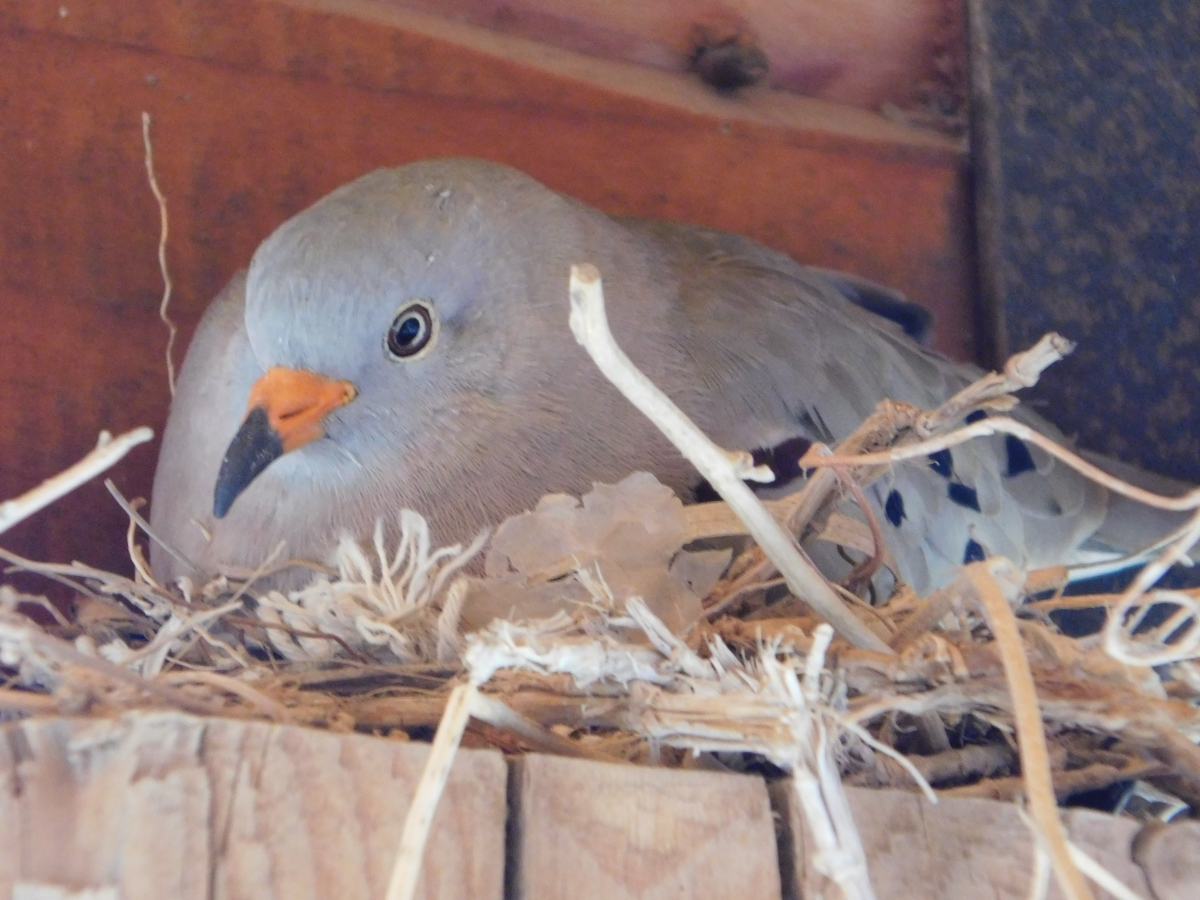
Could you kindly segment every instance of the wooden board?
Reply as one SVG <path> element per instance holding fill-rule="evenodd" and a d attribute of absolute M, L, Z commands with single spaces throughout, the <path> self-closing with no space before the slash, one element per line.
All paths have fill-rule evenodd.
<path fill-rule="evenodd" d="M 361 0 L 282 3 L 265 0 L 105 0 L 79 5 L 41 0 L 0 0 L 0 197 L 0 307 L 8 311 L 0 345 L 0 498 L 12 497 L 74 461 L 93 445 L 100 428 L 162 427 L 168 400 L 162 358 L 166 335 L 156 319 L 161 287 L 156 257 L 160 218 L 143 169 L 140 113 L 151 112 L 158 178 L 170 204 L 169 262 L 175 285 L 174 314 L 182 326 L 179 354 L 206 304 L 276 225 L 340 184 L 374 168 L 437 155 L 472 154 L 507 162 L 611 212 L 687 220 L 752 235 L 804 261 L 846 269 L 893 284 L 936 311 L 940 348 L 967 357 L 974 347 L 967 245 L 964 156 L 954 143 L 857 110 L 767 90 L 741 99 L 722 98 L 685 76 L 591 58 Z M 5 546 L 39 559 L 73 559 L 124 572 L 124 517 L 99 487 L 62 502 L 4 537 Z M 157 446 L 142 447 L 113 476 L 128 495 L 148 495 Z"/>
<path fill-rule="evenodd" d="M 428 745 L 227 720 L 203 720 L 165 713 L 128 715 L 119 720 L 37 720 L 4 725 L 0 742 L 0 897 L 43 884 L 69 890 L 114 888 L 124 900 L 199 900 L 212 897 L 253 900 L 319 898 L 382 898 L 388 882 L 407 808 L 428 753 Z M 418 895 L 424 899 L 499 900 L 503 895 L 506 768 L 499 752 L 463 750 L 457 757 L 435 818 Z"/>
<path fill-rule="evenodd" d="M 616 3 L 606 0 L 388 0 L 398 5 L 433 12 L 508 34 L 520 35 L 583 53 L 686 72 L 699 35 L 742 38 L 760 47 L 769 62 L 768 84 L 797 93 L 875 109 L 886 102 L 906 106 L 928 100 L 931 92 L 960 89 L 965 52 L 962 36 L 962 5 L 952 0 L 803 0 L 739 0 L 723 3 L 688 0 L 641 0 L 637 3 Z"/>
<path fill-rule="evenodd" d="M 1200 821 L 1191 819 L 1171 823 L 1165 826 L 1148 826 L 1134 842 L 1134 859 L 1143 867 L 1155 900 L 1192 900 L 1200 883 Z"/>
<path fill-rule="evenodd" d="M 1018 900 L 1028 897 L 1033 855 L 1032 836 L 1013 805 L 989 800 L 941 798 L 935 807 L 918 794 L 904 791 L 847 788 L 851 810 L 861 836 L 876 897 L 880 900 Z M 1132 845 L 1140 829 L 1138 822 L 1079 808 L 1063 811 L 1070 839 L 1130 888 L 1147 900 L 1152 897 L 1142 868 L 1134 862 Z M 772 796 L 793 837 L 796 855 L 785 892 L 794 897 L 817 897 L 829 888 L 812 863 L 815 847 L 787 784 L 773 784 Z M 1061 891 L 1052 883 L 1048 897 L 1062 899 Z M 1096 891 L 1097 900 L 1109 898 L 1108 892 Z M 1200 852 L 1200 844 L 1191 847 L 1186 856 Z"/>
<path fill-rule="evenodd" d="M 757 777 L 612 765 L 546 756 L 529 756 L 516 762 L 512 802 L 515 806 L 510 851 L 513 872 L 510 896 L 528 900 L 548 900 L 569 897 L 573 900 L 653 900 L 683 897 L 699 900 L 739 897 L 770 899 L 781 895 L 772 816 L 764 783 Z"/>
<path fill-rule="evenodd" d="M 167 712 L 143 712 L 116 719 L 44 719 L 0 725 L 0 896 L 48 900 L 91 888 L 94 900 L 156 898 L 383 898 L 408 803 L 427 757 L 428 745 L 257 722 L 205 719 Z M 813 866 L 811 842 L 785 783 L 723 773 L 636 767 L 533 755 L 507 761 L 493 751 L 459 751 L 433 824 L 418 897 L 490 899 L 693 897 L 807 898 L 831 895 Z M 1029 835 L 1011 803 L 945 798 L 934 807 L 912 792 L 848 789 L 878 900 L 1018 900 L 1027 896 L 1032 850 Z M 1146 900 L 1193 900 L 1200 877 L 1200 822 L 1147 825 L 1086 810 L 1066 810 L 1064 816 L 1072 840 Z"/>

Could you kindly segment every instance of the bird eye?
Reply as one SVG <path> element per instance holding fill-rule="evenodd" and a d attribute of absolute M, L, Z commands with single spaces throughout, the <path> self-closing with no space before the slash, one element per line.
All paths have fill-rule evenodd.
<path fill-rule="evenodd" d="M 396 315 L 388 331 L 386 338 L 386 345 L 389 352 L 394 358 L 410 360 L 419 355 L 430 346 L 436 332 L 436 321 L 432 307 L 428 302 L 418 300 L 405 305 Z"/>

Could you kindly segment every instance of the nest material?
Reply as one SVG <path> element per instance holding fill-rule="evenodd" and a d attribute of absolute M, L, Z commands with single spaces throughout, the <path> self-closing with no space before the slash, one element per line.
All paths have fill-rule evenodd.
<path fill-rule="evenodd" d="M 948 586 L 922 599 L 904 586 L 871 604 L 848 588 L 820 581 L 820 600 L 807 589 L 815 575 L 764 553 L 763 522 L 870 551 L 879 531 L 837 514 L 838 476 L 854 471 L 851 495 L 879 474 L 881 466 L 1018 424 L 997 415 L 950 433 L 970 410 L 1011 408 L 1011 391 L 1031 383 L 1065 348 L 1049 339 L 930 413 L 887 403 L 831 456 L 805 459 L 820 470 L 799 495 L 780 502 L 743 528 L 760 540 L 729 561 L 680 550 L 697 537 L 731 532 L 724 504 L 686 510 L 645 475 L 582 507 L 562 497 L 500 528 L 484 579 L 460 574 L 485 543 L 434 550 L 422 517 L 401 511 L 399 546 L 387 548 L 380 528 L 370 548 L 344 541 L 326 573 L 291 595 L 255 587 L 280 561 L 203 584 L 156 584 L 135 536 L 141 519 L 130 504 L 129 550 L 137 573 L 133 579 L 81 566 L 37 563 L 0 552 L 14 566 L 71 584 L 83 599 L 70 620 L 39 599 L 0 585 L 0 660 L 10 679 L 0 698 L 7 715 L 83 714 L 108 717 L 136 707 L 169 706 L 204 715 L 253 718 L 383 735 L 422 737 L 442 725 L 448 704 L 470 743 L 629 762 L 686 765 L 703 753 L 712 765 L 741 768 L 765 762 L 790 773 L 823 852 L 853 861 L 853 841 L 842 824 L 840 779 L 859 785 L 933 788 L 955 795 L 1029 800 L 1036 819 L 1039 790 L 1045 803 L 1136 777 L 1200 807 L 1200 641 L 1195 592 L 1145 592 L 1200 534 L 1196 518 L 1167 541 L 1124 596 L 1062 597 L 1065 569 L 1023 573 L 1001 558 L 971 564 Z M 1085 606 L 1104 611 L 1108 622 L 1100 635 L 1076 639 L 1060 634 L 1049 613 Z M 703 472 L 715 486 L 752 475 L 740 456 L 708 452 L 727 472 Z M 1122 492 L 1136 494 L 1040 436 L 1020 435 Z M 1156 629 L 1141 624 L 1156 603 L 1174 609 Z M 33 604 L 55 616 L 51 626 L 25 614 Z M 575 534 L 550 553 L 544 535 Z M 523 618 L 493 618 L 488 611 L 523 609 Z M 1194 510 L 1190 498 L 1150 499 Z M 587 332 L 581 300 L 572 323 Z M 858 877 L 848 865 L 844 889 Z"/>

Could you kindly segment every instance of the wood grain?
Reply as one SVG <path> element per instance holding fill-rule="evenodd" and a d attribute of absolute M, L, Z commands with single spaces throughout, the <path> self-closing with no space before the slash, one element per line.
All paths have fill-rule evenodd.
<path fill-rule="evenodd" d="M 877 900 L 1023 900 L 1028 896 L 1033 854 L 1030 832 L 1022 822 L 1014 805 L 988 800 L 941 798 L 935 807 L 918 794 L 904 791 L 847 788 L 852 814 L 860 832 Z M 1144 873 L 1132 857 L 1132 844 L 1141 826 L 1135 821 L 1080 808 L 1063 811 L 1069 838 L 1141 897 L 1151 898 Z M 772 785 L 772 798 L 789 828 L 795 853 L 793 866 L 785 868 L 785 892 L 794 897 L 821 896 L 829 884 L 812 866 L 813 844 L 786 782 Z M 1048 897 L 1062 898 L 1058 886 L 1052 883 Z M 1096 898 L 1109 898 L 1107 892 L 1096 889 Z"/>
<path fill-rule="evenodd" d="M 875 109 L 885 102 L 907 105 L 925 98 L 931 86 L 963 74 L 962 5 L 944 0 L 760 0 L 701 2 L 694 0 L 643 0 L 637 3 L 616 3 L 604 0 L 388 0 L 396 5 L 433 12 L 508 34 L 519 35 L 583 53 L 685 72 L 699 33 L 721 38 L 739 36 L 761 48 L 770 62 L 768 84 L 802 94 Z"/>
<path fill-rule="evenodd" d="M 0 896 L 11 896 L 16 885 L 49 884 L 70 889 L 115 888 L 124 900 L 236 898 L 381 898 L 386 889 L 406 810 L 429 750 L 427 745 L 238 721 L 196 719 L 172 713 L 131 714 L 119 720 L 38 720 L 7 724 L 0 732 Z M 460 751 L 433 824 L 419 897 L 500 900 L 503 890 L 506 769 L 501 754 L 488 751 Z"/>
<path fill-rule="evenodd" d="M 408 805 L 428 753 L 427 745 L 286 726 L 145 712 L 114 719 L 36 719 L 0 725 L 0 897 L 67 897 L 89 888 L 105 898 L 382 898 Z M 829 897 L 786 783 L 721 773 L 635 767 L 535 755 L 506 761 L 495 751 L 460 750 L 434 821 L 419 897 L 509 900 L 709 897 Z M 908 791 L 849 789 L 878 900 L 1015 900 L 1027 896 L 1032 850 L 1028 832 L 1010 803 L 944 797 L 936 807 Z M 1195 897 L 1200 831 L 1191 820 L 1162 827 L 1074 808 L 1063 813 L 1072 840 L 1142 897 L 1173 900 Z"/>
<path fill-rule="evenodd" d="M 140 116 L 151 112 L 158 179 L 168 199 L 172 227 L 168 251 L 183 349 L 203 308 L 274 227 L 338 185 L 374 168 L 440 155 L 472 154 L 515 165 L 544 181 L 614 213 L 688 220 L 753 236 L 804 261 L 849 270 L 893 284 L 935 310 L 941 349 L 963 358 L 974 347 L 967 245 L 964 155 L 951 141 L 898 126 L 862 111 L 768 90 L 743 99 L 721 98 L 684 76 L 579 55 L 361 0 L 280 3 L 263 0 L 105 0 L 79 5 L 37 0 L 0 0 L 0 197 L 0 299 L 6 316 L 0 334 L 0 498 L 15 495 L 71 463 L 93 444 L 99 430 L 164 423 L 168 399 L 162 361 L 165 334 L 156 318 L 161 287 L 156 258 L 159 218 L 143 169 Z M 125 572 L 124 517 L 99 488 L 68 499 L 6 537 L 6 546 L 39 559 L 73 559 Z M 150 446 L 122 464 L 114 477 L 127 493 L 148 496 L 155 452 Z"/>
<path fill-rule="evenodd" d="M 643 768 L 578 761 L 545 756 L 528 756 L 516 762 L 512 802 L 515 806 L 509 853 L 514 876 L 509 895 L 527 900 L 570 897 L 574 900 L 618 900 L 630 898 L 768 898 L 781 896 L 774 830 L 766 789 L 761 779 L 720 773 Z"/>
<path fill-rule="evenodd" d="M 1194 896 L 1200 883 L 1200 820 L 1184 819 L 1163 826 L 1157 825 L 1148 826 L 1134 843 L 1134 857 L 1145 870 L 1155 900 L 1188 900 Z"/>

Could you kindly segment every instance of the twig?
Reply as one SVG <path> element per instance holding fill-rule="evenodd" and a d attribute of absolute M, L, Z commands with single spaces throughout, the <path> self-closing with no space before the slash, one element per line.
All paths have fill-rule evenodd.
<path fill-rule="evenodd" d="M 449 775 L 454 758 L 472 711 L 478 692 L 474 684 L 466 683 L 457 687 L 452 691 L 430 749 L 426 764 L 407 813 L 400 843 L 386 895 L 386 900 L 411 900 L 415 895 L 432 820 Z"/>
<path fill-rule="evenodd" d="M 886 551 L 884 546 L 883 535 L 877 519 L 862 489 L 845 469 L 833 468 L 841 482 L 851 494 L 867 522 L 873 543 L 873 552 L 853 569 L 845 579 L 846 586 L 853 592 L 857 586 L 867 582 L 873 577 L 883 563 Z"/>
<path fill-rule="evenodd" d="M 889 445 L 898 438 L 897 447 L 910 445 L 919 437 L 926 437 L 961 421 L 968 412 L 983 407 L 993 411 L 1009 410 L 1016 402 L 1011 392 L 1034 385 L 1043 370 L 1073 350 L 1073 343 L 1055 333 L 1048 333 L 1031 349 L 1011 356 L 1002 373 L 990 373 L 972 383 L 932 411 L 924 411 L 912 405 L 885 399 L 849 436 L 839 442 L 835 457 L 829 448 L 815 442 L 800 462 L 804 468 L 815 458 L 825 458 L 824 466 L 839 465 L 838 461 L 850 458 L 859 459 L 867 447 Z M 817 468 L 799 492 L 779 502 L 790 507 L 787 525 L 796 534 L 811 521 L 834 492 L 838 480 L 829 468 Z M 861 486 L 867 485 L 890 467 L 891 461 L 889 457 L 874 470 L 861 475 L 858 480 Z"/>
<path fill-rule="evenodd" d="M 1193 619 L 1191 628 L 1173 645 L 1165 646 L 1160 643 L 1156 651 L 1134 643 L 1133 634 L 1153 601 L 1145 602 L 1144 593 L 1162 577 L 1171 566 L 1182 561 L 1188 551 L 1200 538 L 1200 510 L 1189 521 L 1176 540 L 1169 545 L 1159 557 L 1146 565 L 1122 595 L 1120 602 L 1109 616 L 1104 629 L 1104 644 L 1106 652 L 1115 659 L 1128 664 L 1146 666 L 1160 665 L 1194 656 L 1200 644 L 1200 622 L 1196 618 L 1197 601 L 1181 592 L 1172 600 L 1170 591 L 1157 591 L 1154 595 L 1161 600 L 1179 604 L 1186 615 L 1173 617 L 1170 630 L 1163 633 L 1166 638 L 1189 617 Z M 1125 618 L 1128 611 L 1137 604 L 1143 604 L 1143 612 L 1127 624 Z"/>
<path fill-rule="evenodd" d="M 1014 754 L 1006 744 L 970 745 L 926 756 L 906 757 L 926 781 L 936 784 L 943 784 L 949 782 L 960 783 L 977 778 L 985 778 L 1010 767 L 1014 761 Z M 875 786 L 896 786 L 906 783 L 909 776 L 906 771 L 904 779 L 900 778 L 901 767 L 885 755 L 879 755 L 875 762 L 874 770 L 866 769 L 855 779 L 857 783 Z M 943 788 L 942 794 L 950 792 Z"/>
<path fill-rule="evenodd" d="M 177 614 L 160 628 L 155 637 L 123 660 L 122 665 L 126 667 L 139 660 L 148 659 L 149 661 L 143 669 L 145 676 L 151 678 L 155 677 L 160 673 L 162 664 L 171 647 L 186 634 L 200 629 L 209 622 L 220 619 L 225 614 L 241 607 L 242 603 L 238 597 L 218 607 L 200 611 L 189 617 L 185 618 Z M 160 655 L 158 660 L 152 659 L 156 655 Z"/>
<path fill-rule="evenodd" d="M 133 505 L 119 490 L 111 479 L 106 479 L 104 483 L 109 492 L 130 518 L 143 532 L 168 553 L 192 572 L 200 572 L 199 567 L 179 551 L 158 536 L 144 517 L 139 514 Z"/>
<path fill-rule="evenodd" d="M 19 605 L 27 604 L 43 610 L 51 616 L 60 628 L 67 628 L 71 625 L 56 606 L 46 597 L 42 595 L 34 595 L 18 592 L 8 584 L 0 584 L 0 609 L 19 612 Z"/>
<path fill-rule="evenodd" d="M 1068 841 L 1067 846 L 1072 861 L 1080 871 L 1117 900 L 1142 900 L 1139 894 L 1132 890 L 1073 843 Z"/>
<path fill-rule="evenodd" d="M 1092 763 L 1079 769 L 1055 770 L 1053 774 L 1056 798 L 1065 799 L 1074 794 L 1086 791 L 1099 790 L 1120 781 L 1169 773 L 1169 767 L 1162 763 L 1131 760 L 1125 767 L 1118 767 L 1105 763 Z M 1020 776 L 994 778 L 986 777 L 975 783 L 942 789 L 943 795 L 963 798 L 977 798 L 1004 801 L 1012 801 L 1025 792 L 1024 781 Z"/>
<path fill-rule="evenodd" d="M 600 275 L 593 265 L 572 266 L 570 282 L 570 324 L 577 341 L 584 346 L 602 373 L 671 440 L 745 522 L 748 530 L 786 579 L 793 592 L 807 602 L 854 646 L 887 652 L 887 645 L 842 603 L 823 576 L 812 565 L 744 483 L 745 478 L 763 478 L 765 474 L 747 463 L 746 454 L 733 455 L 715 445 L 652 383 L 633 364 L 616 343 L 608 327 Z"/>
<path fill-rule="evenodd" d="M 471 714 L 474 718 L 518 735 L 539 752 L 554 753 L 561 755 L 607 762 L 627 762 L 622 759 L 591 748 L 585 744 L 562 737 L 528 718 L 519 714 L 498 700 L 483 694 L 477 694 L 474 699 Z"/>
<path fill-rule="evenodd" d="M 1002 372 L 990 372 L 969 385 L 931 412 L 919 415 L 913 423 L 914 430 L 922 437 L 927 437 L 961 421 L 971 411 L 984 406 L 996 409 L 998 401 L 1009 408 L 1017 402 L 1010 395 L 1017 391 L 1034 386 L 1046 368 L 1073 352 L 1075 343 L 1056 333 L 1050 332 L 1045 334 L 1030 348 L 1012 355 L 1006 362 Z"/>
<path fill-rule="evenodd" d="M 31 691 L 5 688 L 0 688 L 0 711 L 9 712 L 21 712 L 33 714 L 55 714 L 61 711 L 62 703 L 58 697 L 37 693 Z"/>
<path fill-rule="evenodd" d="M 165 353 L 170 393 L 173 399 L 176 390 L 173 351 L 178 329 L 168 313 L 172 290 L 172 284 L 167 266 L 166 251 L 168 236 L 168 225 L 167 200 L 158 185 L 155 175 L 150 130 L 151 118 L 148 112 L 142 111 L 142 131 L 145 156 L 145 166 L 150 187 L 158 204 L 160 212 L 160 237 L 158 247 L 158 260 L 164 284 L 164 290 L 159 311 L 160 318 L 168 329 L 168 339 Z"/>
<path fill-rule="evenodd" d="M 71 665 L 89 669 L 110 680 L 143 692 L 164 703 L 194 714 L 207 715 L 214 711 L 209 704 L 198 702 L 183 692 L 145 679 L 102 658 L 87 655 L 75 649 L 72 645 L 43 633 L 32 623 L 22 624 L 9 620 L 0 622 L 0 641 L 7 645 L 6 652 L 21 657 L 36 655 L 53 660 L 60 665 Z"/>
<path fill-rule="evenodd" d="M 997 644 L 1013 701 L 1013 715 L 1016 728 L 1022 773 L 1025 780 L 1030 811 L 1040 836 L 1045 842 L 1058 883 L 1068 900 L 1091 900 L 1091 891 L 1069 854 L 1066 835 L 1059 817 L 1052 776 L 1035 686 L 1009 599 L 999 580 L 1008 574 L 1006 581 L 1014 598 L 1020 586 L 1010 578 L 1015 572 L 1011 564 L 1000 556 L 990 560 L 969 565 L 963 573 L 971 585 Z"/>
<path fill-rule="evenodd" d="M 814 631 L 813 642 L 805 661 L 805 676 L 801 694 L 807 707 L 808 717 L 793 721 L 791 728 L 796 742 L 792 763 L 793 788 L 818 849 L 813 867 L 837 884 L 846 900 L 874 900 L 875 896 L 860 835 L 849 808 L 849 802 L 836 767 L 832 762 L 831 747 L 822 717 L 820 678 L 832 633 L 828 624 L 822 624 Z M 781 673 L 795 695 L 794 673 L 785 670 Z"/>
<path fill-rule="evenodd" d="M 216 672 L 204 671 L 175 671 L 159 675 L 156 681 L 173 686 L 190 683 L 205 684 L 234 695 L 244 700 L 275 721 L 289 724 L 294 718 L 286 707 L 245 682 Z"/>
<path fill-rule="evenodd" d="M 301 637 L 331 641 L 338 644 L 351 658 L 359 662 L 369 664 L 371 660 L 355 649 L 342 637 L 324 632 L 299 629 L 284 623 L 274 623 L 250 617 L 227 615 L 221 620 L 227 624 L 257 629 L 282 631 L 294 637 Z"/>
<path fill-rule="evenodd" d="M 963 585 L 959 579 L 949 585 L 935 591 L 919 604 L 902 626 L 888 638 L 889 645 L 898 652 L 930 630 L 954 609 L 962 595 Z"/>
<path fill-rule="evenodd" d="M 800 461 L 801 467 L 840 467 L 885 465 L 914 458 L 922 458 L 973 439 L 1001 434 L 1009 434 L 1036 446 L 1107 489 L 1149 506 L 1168 511 L 1182 512 L 1193 511 L 1200 507 L 1200 487 L 1178 496 L 1165 496 L 1135 486 L 1113 476 L 1028 426 L 1007 417 L 990 417 L 933 438 L 876 452 L 856 455 L 822 455 L 811 448 Z"/>
<path fill-rule="evenodd" d="M 37 487 L 16 498 L 0 503 L 0 534 L 32 515 L 114 465 L 124 457 L 132 448 L 153 439 L 153 431 L 147 427 L 140 427 L 114 438 L 106 431 L 101 431 L 96 448 L 79 461 L 62 472 L 44 481 Z"/>

